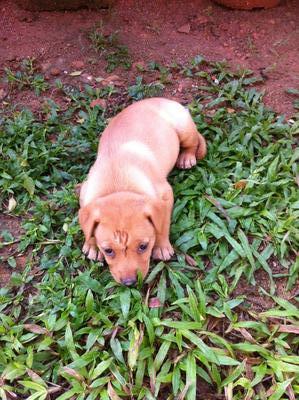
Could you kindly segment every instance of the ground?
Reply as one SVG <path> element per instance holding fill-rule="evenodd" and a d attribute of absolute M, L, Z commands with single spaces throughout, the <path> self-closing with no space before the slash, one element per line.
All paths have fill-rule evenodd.
<path fill-rule="evenodd" d="M 298 225 L 298 184 L 296 137 L 298 130 L 298 112 L 293 106 L 295 97 L 285 92 L 291 87 L 298 95 L 298 28 L 299 8 L 296 1 L 282 1 L 280 6 L 271 10 L 231 11 L 208 1 L 116 1 L 113 9 L 31 13 L 17 7 L 14 1 L 2 0 L 0 7 L 0 121 L 0 203 L 4 211 L 0 219 L 0 398 L 51 398 L 89 398 L 174 399 L 198 400 L 219 399 L 294 400 L 299 393 L 298 324 Z M 126 288 L 116 284 L 103 264 L 90 262 L 80 253 L 83 237 L 77 220 L 78 202 L 75 192 L 76 184 L 84 179 L 96 152 L 99 134 L 113 115 L 131 101 L 157 94 L 162 87 L 162 96 L 173 98 L 188 106 L 200 131 L 207 139 L 208 155 L 191 171 L 174 171 L 169 178 L 175 193 L 171 238 L 177 255 L 168 263 L 153 263 L 148 277 L 135 288 Z M 265 91 L 264 102 L 274 113 L 265 109 L 260 91 Z M 35 115 L 21 111 L 30 108 Z M 227 59 L 228 66 L 217 61 Z"/>
<path fill-rule="evenodd" d="M 120 78 L 120 83 L 133 83 L 138 72 L 137 66 L 143 66 L 152 60 L 165 65 L 175 62 L 183 63 L 199 54 L 210 60 L 227 60 L 233 69 L 240 67 L 251 69 L 264 80 L 259 86 L 259 90 L 265 90 L 265 103 L 278 113 L 283 114 L 288 118 L 293 116 L 292 97 L 285 92 L 289 88 L 299 88 L 299 29 L 295 22 L 299 20 L 299 8 L 296 0 L 282 1 L 281 5 L 273 9 L 247 11 L 229 10 L 208 0 L 201 0 L 189 2 L 179 1 L 166 2 L 162 1 L 148 2 L 144 0 L 117 1 L 112 10 L 92 10 L 82 9 L 75 11 L 35 13 L 23 10 L 15 5 L 15 1 L 5 0 L 1 2 L 0 51 L 0 72 L 2 76 L 5 68 L 14 69 L 25 57 L 35 58 L 41 71 L 50 82 L 57 79 L 82 86 L 87 83 L 97 85 L 95 78 L 104 78 L 112 75 L 105 71 L 106 62 L 92 47 L 88 35 L 96 26 L 101 26 L 106 35 L 118 31 L 121 43 L 128 47 L 133 63 L 133 68 L 128 71 L 118 68 L 113 74 Z M 39 111 L 43 104 L 43 96 L 36 97 L 31 91 L 10 93 L 5 83 L 0 84 L 0 99 L 30 108 L 34 111 Z M 187 77 L 173 80 L 168 91 L 168 96 L 184 102 L 191 100 L 190 88 L 193 84 Z M 5 216 L 1 219 L 2 227 L 18 236 L 19 220 Z M 9 271 L 2 263 L 0 271 L 0 284 L 8 281 L 10 275 Z M 0 250 L 6 258 L 14 253 L 14 246 Z M 65 102 L 54 89 L 49 95 L 59 103 Z M 81 75 L 72 77 L 67 74 L 78 70 L 82 71 Z M 23 258 L 21 257 L 17 266 L 21 267 Z"/>
<path fill-rule="evenodd" d="M 280 6 L 269 10 L 258 9 L 251 11 L 229 10 L 208 0 L 166 2 L 162 0 L 151 2 L 144 0 L 118 0 L 111 11 L 103 10 L 98 11 L 82 9 L 76 11 L 32 13 L 18 8 L 13 1 L 5 0 L 1 2 L 0 51 L 0 72 L 7 66 L 14 67 L 17 61 L 27 57 L 35 57 L 45 71 L 49 72 L 50 79 L 54 79 L 74 69 L 72 62 L 80 61 L 84 63 L 84 73 L 102 77 L 108 75 L 104 71 L 104 64 L 91 48 L 87 35 L 94 25 L 102 20 L 104 28 L 107 33 L 118 31 L 123 44 L 128 46 L 134 62 L 156 61 L 161 63 L 188 60 L 199 53 L 210 60 L 220 60 L 225 59 L 234 67 L 240 66 L 252 69 L 264 78 L 262 89 L 266 90 L 265 102 L 276 111 L 290 116 L 292 112 L 292 98 L 284 92 L 288 87 L 298 87 L 299 67 L 299 54 L 298 50 L 299 36 L 298 22 L 299 18 L 299 9 L 297 0 L 283 0 Z M 122 74 L 127 81 L 133 76 L 135 71 Z M 35 100 L 31 99 L 31 107 L 39 107 Z M 174 82 L 178 87 L 181 82 Z"/>

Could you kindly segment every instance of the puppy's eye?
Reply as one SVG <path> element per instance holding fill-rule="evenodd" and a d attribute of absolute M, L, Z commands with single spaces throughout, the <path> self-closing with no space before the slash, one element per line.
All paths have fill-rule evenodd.
<path fill-rule="evenodd" d="M 148 243 L 141 243 L 138 248 L 138 253 L 142 253 L 145 252 L 148 247 Z"/>
<path fill-rule="evenodd" d="M 107 249 L 104 249 L 105 254 L 110 257 L 113 257 L 115 254 L 114 250 L 110 248 L 105 248 Z"/>

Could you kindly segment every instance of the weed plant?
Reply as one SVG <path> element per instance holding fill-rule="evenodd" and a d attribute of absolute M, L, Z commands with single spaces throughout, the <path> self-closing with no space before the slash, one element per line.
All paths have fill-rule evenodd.
<path fill-rule="evenodd" d="M 106 126 L 108 114 L 98 106 L 90 108 L 88 104 L 100 94 L 88 86 L 84 92 L 73 91 L 67 94 L 71 100 L 69 109 L 63 112 L 53 101 L 40 119 L 28 111 L 7 113 L 1 117 L 0 135 L 1 143 L 0 175 L 2 208 L 4 212 L 23 216 L 22 234 L 16 239 L 8 232 L 2 232 L 2 246 L 10 246 L 18 238 L 18 254 L 26 254 L 28 258 L 25 271 L 13 274 L 9 286 L 0 289 L 0 399 L 57 400 L 160 399 L 194 400 L 211 398 L 241 400 L 292 400 L 299 397 L 299 377 L 298 336 L 299 328 L 298 297 L 286 299 L 278 296 L 276 286 L 283 279 L 289 292 L 296 284 L 299 272 L 298 253 L 298 172 L 296 164 L 299 154 L 295 144 L 298 122 L 287 122 L 264 107 L 261 94 L 249 85 L 256 81 L 246 70 L 234 74 L 221 63 L 206 63 L 200 56 L 187 66 L 179 67 L 179 73 L 206 83 L 196 87 L 193 101 L 189 106 L 195 122 L 208 143 L 208 155 L 191 171 L 174 170 L 169 178 L 175 192 L 175 200 L 170 238 L 176 249 L 177 259 L 167 263 L 153 264 L 148 277 L 135 288 L 121 287 L 112 280 L 106 266 L 85 259 L 81 251 L 83 236 L 78 224 L 78 201 L 73 187 L 83 180 L 96 154 L 98 137 Z M 263 310 L 253 302 L 253 296 L 268 299 L 269 309 Z M 128 89 L 131 98 L 138 98 L 142 82 Z M 263 289 L 258 278 L 264 270 L 269 284 Z"/>
<path fill-rule="evenodd" d="M 128 70 L 131 66 L 131 57 L 128 50 L 127 46 L 121 45 L 119 42 L 118 32 L 114 32 L 108 35 L 105 35 L 102 24 L 98 24 L 89 34 L 89 38 L 91 41 L 93 49 L 97 52 L 102 56 L 104 56 L 107 63 L 106 71 L 110 72 L 114 71 L 117 67 L 121 67 Z"/>

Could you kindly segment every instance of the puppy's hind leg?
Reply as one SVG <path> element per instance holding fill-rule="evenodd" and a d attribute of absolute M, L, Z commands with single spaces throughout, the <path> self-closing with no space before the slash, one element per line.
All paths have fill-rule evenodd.
<path fill-rule="evenodd" d="M 176 166 L 181 169 L 187 169 L 191 168 L 196 164 L 198 159 L 202 159 L 206 154 L 206 142 L 203 136 L 198 132 L 195 124 L 192 119 L 190 114 L 188 112 L 188 118 L 185 118 L 185 124 L 181 126 L 177 129 L 177 133 L 179 138 L 181 150 L 177 160 Z"/>

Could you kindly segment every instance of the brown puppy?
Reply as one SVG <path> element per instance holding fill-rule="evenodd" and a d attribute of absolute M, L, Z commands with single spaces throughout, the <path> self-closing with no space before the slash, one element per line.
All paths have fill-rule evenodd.
<path fill-rule="evenodd" d="M 205 139 L 199 134 L 189 112 L 177 102 L 161 98 L 153 98 L 137 102 L 128 107 L 111 120 L 101 137 L 96 161 L 90 170 L 87 179 L 82 185 L 80 193 L 80 202 L 79 221 L 85 236 L 83 251 L 90 259 L 106 260 L 115 280 L 126 285 L 135 284 L 138 269 L 143 277 L 147 274 L 151 253 L 155 259 L 166 260 L 170 259 L 174 252 L 169 240 L 169 232 L 173 201 L 173 191 L 167 180 L 167 176 L 175 164 L 180 168 L 187 169 L 195 165 L 197 159 L 203 158 L 206 153 Z"/>

